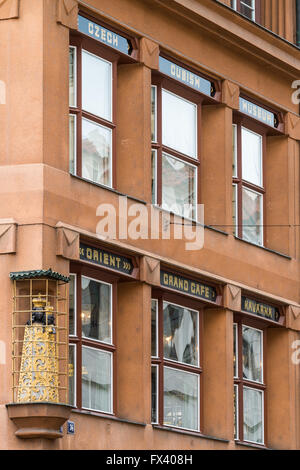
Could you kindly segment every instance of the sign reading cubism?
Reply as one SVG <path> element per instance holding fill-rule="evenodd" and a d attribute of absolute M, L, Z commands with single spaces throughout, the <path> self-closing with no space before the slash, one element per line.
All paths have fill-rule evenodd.
<path fill-rule="evenodd" d="M 279 322 L 280 316 L 280 311 L 276 308 L 270 305 L 242 296 L 242 311 L 256 315 L 264 318 L 270 320 L 274 321 Z"/>
<path fill-rule="evenodd" d="M 111 31 L 84 17 L 79 15 L 78 18 L 78 30 L 82 33 L 87 35 L 98 41 L 111 47 L 127 55 L 131 55 L 132 49 L 132 45 L 128 39 L 112 31 Z"/>
<path fill-rule="evenodd" d="M 215 288 L 198 281 L 189 279 L 173 273 L 165 271 L 161 271 L 160 278 L 161 286 L 189 295 L 212 302 L 216 302 L 217 296 L 217 292 Z"/>
<path fill-rule="evenodd" d="M 249 101 L 241 97 L 239 99 L 239 110 L 243 113 L 264 123 L 272 127 L 277 127 L 278 121 L 277 123 L 277 118 L 275 114 Z"/>
<path fill-rule="evenodd" d="M 89 262 L 99 266 L 105 267 L 124 274 L 131 275 L 133 271 L 134 267 L 131 259 L 120 255 L 117 255 L 106 250 L 101 249 L 86 245 L 87 244 L 80 243 L 80 260 Z"/>
<path fill-rule="evenodd" d="M 176 80 L 206 95 L 211 96 L 213 95 L 213 90 L 212 83 L 208 80 L 201 77 L 182 67 L 160 56 L 159 59 L 159 69 L 163 74 L 167 75 Z"/>

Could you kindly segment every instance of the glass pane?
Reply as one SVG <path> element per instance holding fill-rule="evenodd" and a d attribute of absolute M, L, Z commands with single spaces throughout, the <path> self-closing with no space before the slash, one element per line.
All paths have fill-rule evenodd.
<path fill-rule="evenodd" d="M 233 176 L 237 176 L 237 126 L 235 125 L 233 125 L 232 130 L 233 131 L 232 136 L 233 136 L 232 149 L 233 158 L 232 163 L 232 172 Z"/>
<path fill-rule="evenodd" d="M 184 217 L 188 217 L 192 219 L 196 219 L 196 168 L 180 160 L 174 158 L 166 154 L 162 154 L 162 207 L 179 215 Z"/>
<path fill-rule="evenodd" d="M 242 178 L 247 181 L 252 183 L 258 186 L 262 186 L 262 136 L 259 135 L 247 129 L 242 128 Z"/>
<path fill-rule="evenodd" d="M 69 105 L 75 107 L 76 105 L 76 50 L 74 47 L 70 47 L 69 50 Z"/>
<path fill-rule="evenodd" d="M 243 377 L 248 380 L 262 383 L 263 379 L 263 372 L 262 331 L 258 330 L 245 326 L 242 327 L 243 343 Z"/>
<path fill-rule="evenodd" d="M 199 412 L 199 381 L 197 375 L 164 367 L 164 424 L 193 430 L 198 430 L 199 428 L 198 420 Z"/>
<path fill-rule="evenodd" d="M 151 187 L 152 189 L 152 204 L 156 204 L 157 202 L 157 198 L 156 179 L 156 161 L 157 163 L 156 156 L 156 150 L 152 150 L 151 155 L 151 165 L 152 171 L 151 169 L 152 175 Z"/>
<path fill-rule="evenodd" d="M 157 304 L 158 306 L 157 300 L 153 299 L 151 303 L 151 355 L 155 357 L 158 355 L 157 344 Z"/>
<path fill-rule="evenodd" d="M 234 439 L 238 439 L 239 435 L 238 434 L 238 386 L 234 385 Z"/>
<path fill-rule="evenodd" d="M 243 399 L 244 407 L 243 405 L 244 413 L 244 440 L 256 443 L 262 444 L 264 443 L 263 432 L 263 392 L 245 387 L 244 388 Z"/>
<path fill-rule="evenodd" d="M 248 241 L 259 245 L 263 245 L 263 212 L 262 210 L 263 196 L 253 191 L 243 188 L 242 212 L 243 216 L 243 239 Z"/>
<path fill-rule="evenodd" d="M 154 142 L 158 141 L 157 140 L 156 130 L 157 116 L 157 109 L 156 92 L 157 88 L 154 86 L 152 86 L 151 89 L 151 140 Z"/>
<path fill-rule="evenodd" d="M 162 90 L 162 138 L 163 144 L 186 155 L 197 158 L 197 107 L 196 105 L 165 90 Z"/>
<path fill-rule="evenodd" d="M 82 407 L 107 412 L 112 412 L 112 379 L 111 354 L 109 353 L 86 347 L 82 347 Z"/>
<path fill-rule="evenodd" d="M 75 335 L 76 330 L 75 317 L 75 311 L 76 299 L 75 297 L 76 293 L 75 286 L 76 280 L 76 276 L 72 274 L 70 274 L 69 291 L 69 334 L 71 335 Z"/>
<path fill-rule="evenodd" d="M 233 232 L 235 236 L 238 236 L 238 222 L 237 203 L 237 185 L 233 184 L 232 187 L 232 216 Z"/>
<path fill-rule="evenodd" d="M 152 366 L 151 369 L 151 377 L 152 397 L 152 410 L 151 419 L 152 423 L 157 423 L 158 421 L 158 396 L 157 392 L 158 386 L 158 367 L 156 366 Z"/>
<path fill-rule="evenodd" d="M 82 336 L 110 343 L 112 342 L 112 337 L 111 333 L 112 329 L 111 320 L 111 285 L 106 284 L 86 278 L 87 277 L 82 276 L 82 311 L 81 315 L 82 325 Z"/>
<path fill-rule="evenodd" d="M 237 332 L 237 326 L 235 323 L 233 326 L 233 345 L 234 363 L 234 377 L 238 377 L 238 351 Z"/>
<path fill-rule="evenodd" d="M 75 400 L 76 380 L 76 375 L 75 354 L 75 345 L 70 345 L 69 348 L 69 404 L 73 406 L 76 406 Z"/>
<path fill-rule="evenodd" d="M 72 174 L 76 174 L 76 116 L 74 115 L 70 115 L 69 118 L 69 172 Z"/>
<path fill-rule="evenodd" d="M 255 20 L 255 10 L 248 6 L 249 5 L 251 5 L 251 0 L 245 0 L 240 4 L 241 14 L 242 14 L 246 16 L 248 18 L 252 20 Z"/>
<path fill-rule="evenodd" d="M 164 357 L 178 362 L 194 365 L 199 365 L 198 352 L 199 341 L 198 334 L 198 312 L 193 311 L 188 309 L 165 302 L 163 304 L 163 312 L 164 320 L 163 331 Z"/>
<path fill-rule="evenodd" d="M 98 57 L 83 50 L 82 53 L 82 108 L 86 111 L 110 121 L 112 120 L 112 64 Z"/>
<path fill-rule="evenodd" d="M 111 186 L 111 159 L 112 152 L 111 148 L 112 134 L 111 130 L 95 123 L 82 119 L 82 177 L 97 183 Z"/>

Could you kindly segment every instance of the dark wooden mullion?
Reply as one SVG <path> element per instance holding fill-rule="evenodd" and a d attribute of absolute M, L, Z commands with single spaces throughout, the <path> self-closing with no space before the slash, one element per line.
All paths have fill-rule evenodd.
<path fill-rule="evenodd" d="M 256 185 L 252 183 L 245 180 L 242 180 L 242 184 L 244 188 L 245 187 L 263 195 L 264 195 L 266 191 L 265 190 L 264 188 Z"/>
<path fill-rule="evenodd" d="M 244 437 L 243 427 L 244 423 L 243 408 L 243 370 L 242 353 L 243 355 L 242 346 L 242 323 L 238 321 L 237 325 L 238 333 L 237 331 L 238 342 L 237 346 L 238 350 L 238 375 L 239 379 L 238 390 L 238 440 L 243 441 Z"/>
<path fill-rule="evenodd" d="M 183 372 L 188 372 L 196 374 L 200 374 L 202 372 L 202 368 L 197 366 L 192 366 L 188 364 L 168 360 L 165 357 L 163 361 L 165 366 L 178 370 L 185 371 Z"/>
<path fill-rule="evenodd" d="M 76 141 L 77 139 L 76 154 L 77 159 L 76 168 L 76 173 L 78 176 L 82 176 L 82 157 L 81 159 L 82 153 L 82 48 L 81 43 L 77 45 L 77 106 L 78 110 L 77 121 L 77 130 Z"/>
<path fill-rule="evenodd" d="M 116 351 L 116 347 L 113 345 L 94 340 L 90 338 L 84 337 L 82 337 L 82 344 L 86 346 L 91 347 L 95 349 L 104 350 L 102 351 L 112 352 Z"/>
<path fill-rule="evenodd" d="M 236 130 L 237 134 L 237 162 L 236 160 L 237 168 L 237 213 L 238 231 L 237 233 L 239 238 L 242 238 L 243 234 L 242 211 L 242 153 L 241 130 L 241 125 L 240 122 L 237 126 Z"/>
<path fill-rule="evenodd" d="M 157 85 L 157 142 L 157 156 L 156 154 L 157 162 L 156 174 L 157 182 L 157 205 L 162 206 L 162 89 L 160 85 Z"/>
<path fill-rule="evenodd" d="M 76 383 L 77 395 L 77 404 L 78 408 L 82 409 L 82 338 L 81 315 L 82 300 L 81 289 L 81 274 L 77 272 L 76 286 L 77 290 L 76 295 L 76 301 L 77 299 L 76 308 L 77 336 L 78 338 L 76 359 L 77 365 Z"/>
<path fill-rule="evenodd" d="M 112 129 L 112 130 L 116 128 L 116 125 L 112 122 L 88 112 L 84 110 L 82 110 L 81 115 L 82 113 L 82 117 L 86 119 L 102 126 L 105 127 Z"/>
<path fill-rule="evenodd" d="M 200 165 L 200 164 L 199 160 L 181 153 L 171 148 L 164 146 L 162 146 L 162 152 L 165 153 L 166 153 L 172 157 L 174 157 L 189 164 L 191 164 L 196 167 Z"/>
<path fill-rule="evenodd" d="M 163 300 L 161 296 L 158 300 L 158 353 L 160 361 L 158 379 L 159 383 L 158 390 L 158 420 L 159 424 L 163 426 L 164 422 L 164 372 L 163 349 Z"/>

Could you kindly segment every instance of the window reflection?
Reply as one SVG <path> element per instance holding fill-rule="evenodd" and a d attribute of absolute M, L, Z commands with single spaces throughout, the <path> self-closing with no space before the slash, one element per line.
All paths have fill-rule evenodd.
<path fill-rule="evenodd" d="M 194 365 L 198 365 L 198 312 L 194 311 L 165 302 L 163 303 L 164 316 L 164 334 L 163 338 L 164 348 L 164 357 L 178 362 Z"/>
<path fill-rule="evenodd" d="M 82 276 L 82 309 L 81 313 L 82 327 L 82 336 L 99 340 L 104 342 L 111 343 L 112 339 L 111 334 L 111 285 L 98 282 Z"/>
<path fill-rule="evenodd" d="M 112 408 L 112 400 L 111 398 L 112 384 L 111 355 L 112 354 L 87 347 L 82 347 L 82 407 L 107 412 L 111 412 Z"/>
<path fill-rule="evenodd" d="M 254 329 L 249 327 L 243 326 L 243 376 L 245 379 L 257 382 L 262 382 L 262 331 Z"/>
<path fill-rule="evenodd" d="M 257 443 L 262 444 L 264 440 L 263 437 L 263 394 L 261 391 L 245 387 L 244 386 L 243 403 L 244 401 L 244 440 Z"/>
<path fill-rule="evenodd" d="M 198 404 L 199 386 L 198 376 L 186 372 L 164 367 L 164 424 L 194 430 L 198 430 L 198 424 L 199 408 Z"/>
<path fill-rule="evenodd" d="M 162 90 L 162 133 L 163 145 L 164 145 L 184 154 L 197 159 L 197 106 L 194 104 L 166 90 Z"/>
<path fill-rule="evenodd" d="M 162 207 L 167 210 L 171 211 L 181 216 L 188 217 L 194 219 L 196 218 L 196 168 L 180 160 L 174 158 L 166 154 L 163 154 L 162 159 Z"/>
<path fill-rule="evenodd" d="M 259 245 L 263 245 L 263 207 L 262 209 L 263 196 L 255 191 L 250 190 L 243 187 L 242 205 L 243 219 L 243 239 L 248 241 Z"/>
<path fill-rule="evenodd" d="M 255 133 L 247 129 L 242 128 L 242 178 L 245 180 L 258 186 L 262 186 L 262 136 Z"/>
<path fill-rule="evenodd" d="M 111 130 L 102 126 L 87 120 L 83 118 L 82 123 L 82 177 L 97 183 L 111 186 Z"/>

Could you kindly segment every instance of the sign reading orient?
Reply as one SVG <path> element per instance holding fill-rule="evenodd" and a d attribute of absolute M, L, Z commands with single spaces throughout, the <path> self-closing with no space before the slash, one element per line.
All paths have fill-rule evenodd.
<path fill-rule="evenodd" d="M 80 259 L 83 261 L 87 261 L 94 264 L 112 269 L 118 272 L 126 274 L 131 275 L 134 268 L 133 264 L 130 258 L 118 255 L 102 249 L 89 246 L 81 243 L 80 246 Z"/>

